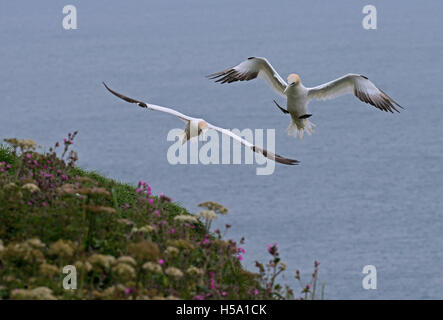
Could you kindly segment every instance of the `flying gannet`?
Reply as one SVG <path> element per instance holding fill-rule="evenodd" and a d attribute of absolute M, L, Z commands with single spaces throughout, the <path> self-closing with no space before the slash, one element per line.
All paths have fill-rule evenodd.
<path fill-rule="evenodd" d="M 276 162 L 288 165 L 295 165 L 300 162 L 297 160 L 286 158 L 258 147 L 246 140 L 226 129 L 215 126 L 200 118 L 194 118 L 183 114 L 173 109 L 147 103 L 128 97 L 111 89 L 103 82 L 106 89 L 116 96 L 130 103 L 134 103 L 143 108 L 164 112 L 175 116 L 182 120 L 187 124 L 182 134 L 182 143 L 184 143 L 190 139 L 198 136 L 208 129 L 213 129 L 221 133 L 229 136 L 238 141 L 254 152 L 258 153 Z"/>
<path fill-rule="evenodd" d="M 283 80 L 266 58 L 258 57 L 251 57 L 236 66 L 227 69 L 207 76 L 209 78 L 221 83 L 229 83 L 237 81 L 247 81 L 260 77 L 266 80 L 273 90 L 279 94 L 287 98 L 287 109 L 282 108 L 274 99 L 274 102 L 282 112 L 291 116 L 291 122 L 288 128 L 288 134 L 297 138 L 297 130 L 301 140 L 303 137 L 303 132 L 306 131 L 309 136 L 313 133 L 315 125 L 307 119 L 313 115 L 308 113 L 308 103 L 314 98 L 321 100 L 325 100 L 332 99 L 347 94 L 353 94 L 362 101 L 370 104 L 381 110 L 387 112 L 400 111 L 394 106 L 402 107 L 384 92 L 376 87 L 367 77 L 357 74 L 348 74 L 337 79 L 315 87 L 308 88 L 303 85 L 298 74 L 290 74 L 287 79 L 288 83 Z"/>

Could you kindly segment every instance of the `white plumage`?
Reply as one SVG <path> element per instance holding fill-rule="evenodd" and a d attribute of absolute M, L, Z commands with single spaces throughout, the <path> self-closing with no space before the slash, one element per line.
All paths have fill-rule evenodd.
<path fill-rule="evenodd" d="M 103 83 L 107 90 L 116 96 L 130 103 L 134 103 L 143 108 L 159 111 L 173 115 L 184 121 L 186 125 L 185 129 L 182 134 L 182 142 L 184 143 L 190 139 L 198 136 L 206 130 L 212 129 L 229 136 L 238 141 L 254 152 L 258 153 L 274 161 L 288 165 L 294 165 L 300 162 L 297 160 L 286 158 L 258 147 L 246 140 L 226 129 L 215 126 L 200 118 L 194 118 L 183 114 L 173 109 L 147 103 L 128 97 L 111 89 L 104 83 Z"/>
<path fill-rule="evenodd" d="M 237 81 L 247 81 L 260 77 L 266 80 L 273 90 L 279 94 L 287 98 L 287 109 L 283 108 L 275 101 L 280 110 L 291 115 L 291 123 L 288 129 L 288 134 L 295 137 L 299 134 L 302 140 L 304 131 L 310 135 L 314 130 L 315 125 L 307 119 L 312 115 L 308 113 L 308 105 L 310 101 L 315 98 L 321 100 L 331 99 L 348 94 L 353 94 L 362 101 L 370 104 L 383 111 L 390 112 L 400 112 L 395 106 L 403 108 L 385 93 L 374 85 L 367 77 L 356 74 L 349 74 L 324 84 L 310 88 L 304 87 L 298 74 L 290 74 L 287 79 L 288 83 L 285 82 L 268 61 L 266 58 L 255 57 L 251 57 L 236 66 L 207 76 L 219 83 L 229 83 Z"/>

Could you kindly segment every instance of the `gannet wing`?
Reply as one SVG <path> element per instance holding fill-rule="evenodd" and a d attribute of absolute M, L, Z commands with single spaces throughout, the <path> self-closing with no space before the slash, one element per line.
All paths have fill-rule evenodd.
<path fill-rule="evenodd" d="M 229 83 L 237 81 L 246 81 L 254 79 L 258 77 L 264 78 L 274 91 L 283 96 L 285 96 L 284 91 L 287 86 L 287 84 L 280 76 L 266 58 L 258 57 L 251 57 L 236 66 L 227 69 L 207 76 L 210 79 L 218 79 L 214 82 Z"/>
<path fill-rule="evenodd" d="M 255 146 L 246 140 L 234 134 L 230 131 L 219 127 L 217 127 L 208 123 L 208 128 L 210 128 L 218 131 L 229 136 L 245 145 L 255 152 L 259 153 L 272 160 L 283 164 L 290 165 L 294 165 L 299 163 L 299 161 L 282 157 L 282 156 L 269 152 L 268 151 Z M 107 90 L 113 94 L 121 99 L 130 103 L 135 103 L 141 107 L 159 111 L 171 114 L 176 116 L 188 123 L 193 120 L 204 121 L 203 119 L 190 117 L 183 114 L 172 109 L 147 103 L 142 101 L 131 98 L 117 92 L 111 89 L 104 83 L 103 83 Z"/>
<path fill-rule="evenodd" d="M 383 111 L 393 113 L 393 110 L 399 112 L 396 106 L 402 108 L 402 107 L 384 92 L 378 88 L 365 76 L 356 74 L 349 74 L 329 82 L 312 88 L 308 88 L 308 98 L 311 99 L 315 98 L 321 100 L 326 100 L 331 99 L 348 94 L 353 94 L 362 101 L 370 104 Z"/>
<path fill-rule="evenodd" d="M 196 118 L 190 117 L 179 112 L 173 109 L 160 106 L 143 102 L 126 96 L 111 89 L 103 82 L 103 84 L 107 90 L 111 92 L 114 95 L 127 102 L 136 104 L 141 107 L 163 112 L 173 115 L 177 116 L 177 117 L 186 122 L 194 120 L 196 120 Z"/>
<path fill-rule="evenodd" d="M 246 140 L 226 129 L 215 126 L 209 123 L 208 124 L 208 128 L 213 129 L 221 133 L 229 136 L 238 141 L 244 145 L 249 148 L 254 152 L 261 154 L 267 158 L 272 160 L 276 162 L 288 165 L 295 165 L 299 164 L 299 161 L 297 160 L 286 158 L 268 151 L 264 149 L 258 147 Z"/>

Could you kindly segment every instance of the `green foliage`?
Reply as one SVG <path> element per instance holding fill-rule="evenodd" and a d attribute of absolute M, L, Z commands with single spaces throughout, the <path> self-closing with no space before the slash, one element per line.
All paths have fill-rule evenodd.
<path fill-rule="evenodd" d="M 221 239 L 221 231 L 209 232 L 210 221 L 219 215 L 226 214 L 228 210 L 216 202 L 205 202 L 198 206 L 205 208 L 198 216 L 192 214 L 163 195 L 155 196 L 146 182 L 140 181 L 137 187 L 118 182 L 91 171 L 86 171 L 75 166 L 77 155 L 71 148 L 76 132 L 65 139 L 58 153 L 61 144 L 57 143 L 44 154 L 35 151 L 35 142 L 28 140 L 7 139 L 10 147 L 1 145 L 0 153 L 0 299 L 234 299 L 257 299 L 292 298 L 290 294 L 284 295 L 275 280 L 280 273 L 282 264 L 277 260 L 278 269 L 269 265 L 257 274 L 244 270 L 240 262 L 244 249 L 234 241 Z M 78 290 L 64 290 L 61 285 L 64 276 L 61 269 L 66 265 L 74 265 L 77 269 Z"/>

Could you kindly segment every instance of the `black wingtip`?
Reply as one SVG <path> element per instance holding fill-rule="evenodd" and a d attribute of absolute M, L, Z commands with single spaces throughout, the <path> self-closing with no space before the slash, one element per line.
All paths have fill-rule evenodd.
<path fill-rule="evenodd" d="M 103 82 L 102 82 L 106 89 L 111 93 L 117 97 L 125 101 L 130 103 L 134 103 L 143 108 L 148 108 L 147 104 L 142 101 L 136 100 L 132 98 L 126 96 L 115 91 L 111 89 Z"/>
<path fill-rule="evenodd" d="M 300 116 L 299 119 L 306 119 L 312 116 L 312 114 L 307 114 Z"/>
<path fill-rule="evenodd" d="M 286 114 L 290 113 L 285 109 L 280 106 L 276 101 L 277 100 L 273 100 L 273 101 L 278 108 L 285 114 Z"/>
<path fill-rule="evenodd" d="M 269 159 L 282 164 L 289 165 L 297 165 L 301 162 L 300 161 L 293 159 L 283 157 L 277 154 L 272 153 L 267 151 L 267 150 L 253 146 L 252 149 L 255 152 L 261 153 L 264 156 Z"/>

